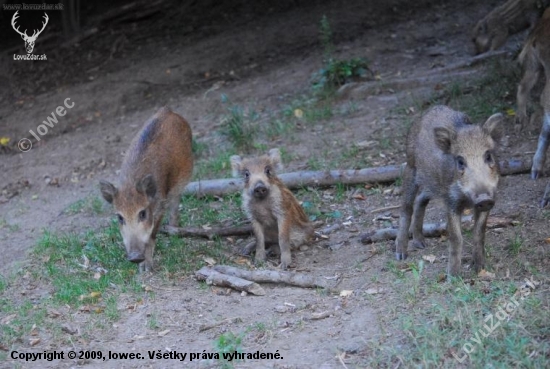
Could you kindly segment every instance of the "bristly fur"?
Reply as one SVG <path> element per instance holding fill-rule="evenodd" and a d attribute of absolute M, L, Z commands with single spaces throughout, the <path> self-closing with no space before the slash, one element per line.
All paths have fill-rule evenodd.
<path fill-rule="evenodd" d="M 527 106 L 530 94 L 536 83 L 544 76 L 545 86 L 540 97 L 540 104 L 543 108 L 544 114 L 536 152 L 533 158 L 533 163 L 531 171 L 531 175 L 533 179 L 537 179 L 542 175 L 542 171 L 546 158 L 546 153 L 550 143 L 550 7 L 545 12 L 535 28 L 528 38 L 518 58 L 524 69 L 524 73 L 521 81 L 518 87 L 517 98 L 516 130 L 520 130 L 527 125 L 528 121 Z"/>
<path fill-rule="evenodd" d="M 169 225 L 179 226 L 179 216 L 178 207 L 181 193 L 191 177 L 193 167 L 192 144 L 192 134 L 188 123 L 180 116 L 165 107 L 160 109 L 143 127 L 134 138 L 127 152 L 121 168 L 119 179 L 119 188 L 106 181 L 100 181 L 100 189 L 105 200 L 113 204 L 119 218 L 121 232 L 128 259 L 133 262 L 140 263 L 140 271 L 152 270 L 156 235 L 167 206 L 170 210 Z"/>
<path fill-rule="evenodd" d="M 256 239 L 256 261 L 265 261 L 265 244 L 279 246 L 281 254 L 281 268 L 287 268 L 291 262 L 291 249 L 299 246 L 309 240 L 313 233 L 313 228 L 306 214 L 290 190 L 277 177 L 276 172 L 282 169 L 279 149 L 271 149 L 268 154 L 255 158 L 243 159 L 238 156 L 232 156 L 230 160 L 234 177 L 242 176 L 245 186 L 242 194 L 243 202 L 243 209 L 252 223 Z"/>
<path fill-rule="evenodd" d="M 396 256 L 399 261 L 407 257 L 410 231 L 413 237 L 412 245 L 417 248 L 425 248 L 425 242 L 422 227 L 426 207 L 432 198 L 443 198 L 447 207 L 449 242 L 449 262 L 448 271 L 451 276 L 459 274 L 461 263 L 462 239 L 460 218 L 464 209 L 473 207 L 475 216 L 474 233 L 474 263 L 477 270 L 483 268 L 485 263 L 484 248 L 485 227 L 488 214 L 494 203 L 495 194 L 499 179 L 498 161 L 495 155 L 496 140 L 499 135 L 498 126 L 503 118 L 501 114 L 492 115 L 482 126 L 471 124 L 467 116 L 444 106 L 435 106 L 427 112 L 411 126 L 407 141 L 407 162 L 403 177 L 403 204 L 401 209 L 398 235 L 396 241 Z"/>
<path fill-rule="evenodd" d="M 475 25 L 472 31 L 472 37 L 477 54 L 483 53 L 492 50 L 496 50 L 504 44 L 508 36 L 516 33 L 528 28 L 533 28 L 546 7 L 550 5 L 550 0 L 510 0 L 497 7 Z"/>

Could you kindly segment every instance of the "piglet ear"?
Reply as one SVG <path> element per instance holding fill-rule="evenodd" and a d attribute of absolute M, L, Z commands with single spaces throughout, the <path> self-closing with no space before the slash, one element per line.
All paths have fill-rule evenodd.
<path fill-rule="evenodd" d="M 232 170 L 232 173 L 233 177 L 240 177 L 240 173 L 242 169 L 242 159 L 241 157 L 237 155 L 234 155 L 230 157 L 230 162 Z"/>
<path fill-rule="evenodd" d="M 100 190 L 103 197 L 108 203 L 112 203 L 118 192 L 116 188 L 113 184 L 109 182 L 104 180 L 100 180 Z"/>
<path fill-rule="evenodd" d="M 445 153 L 449 153 L 451 149 L 451 144 L 456 138 L 456 132 L 453 130 L 446 127 L 435 127 L 434 130 L 434 136 L 436 145 Z"/>
<path fill-rule="evenodd" d="M 500 112 L 489 117 L 482 127 L 483 130 L 492 137 L 494 141 L 499 141 L 502 136 L 502 124 L 501 124 L 504 119 L 504 117 Z"/>
<path fill-rule="evenodd" d="M 270 150 L 268 154 L 269 158 L 271 161 L 272 165 L 276 171 L 280 171 L 283 169 L 283 165 L 281 159 L 281 154 L 279 148 L 275 148 Z"/>
<path fill-rule="evenodd" d="M 157 192 L 157 187 L 154 179 L 152 175 L 153 174 L 148 174 L 139 181 L 136 185 L 136 189 L 139 193 L 146 194 L 148 198 L 152 199 L 153 198 L 154 198 Z"/>

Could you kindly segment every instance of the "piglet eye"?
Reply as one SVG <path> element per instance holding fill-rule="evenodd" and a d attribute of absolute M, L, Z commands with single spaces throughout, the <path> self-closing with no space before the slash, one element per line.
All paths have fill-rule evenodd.
<path fill-rule="evenodd" d="M 271 171 L 270 167 L 266 167 L 264 171 L 267 176 L 271 176 Z"/>
<path fill-rule="evenodd" d="M 144 221 L 146 218 L 146 210 L 144 209 L 139 212 L 138 217 L 140 222 Z"/>
<path fill-rule="evenodd" d="M 493 158 L 490 152 L 488 151 L 486 151 L 484 155 L 484 158 L 485 162 L 489 164 L 493 162 Z"/>
<path fill-rule="evenodd" d="M 463 171 L 465 170 L 466 166 L 467 166 L 466 161 L 462 156 L 457 156 L 456 161 L 458 170 Z"/>
<path fill-rule="evenodd" d="M 120 225 L 123 225 L 125 222 L 124 218 L 121 214 L 117 214 L 117 219 Z"/>
<path fill-rule="evenodd" d="M 250 176 L 250 172 L 247 170 L 245 170 L 244 173 L 244 177 L 247 181 L 248 180 Z"/>

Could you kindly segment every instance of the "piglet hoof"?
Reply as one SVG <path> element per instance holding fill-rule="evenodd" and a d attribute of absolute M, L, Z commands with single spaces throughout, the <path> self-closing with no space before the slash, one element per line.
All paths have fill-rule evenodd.
<path fill-rule="evenodd" d="M 544 208 L 549 204 L 550 200 L 549 198 L 545 197 L 540 201 L 540 208 Z"/>
<path fill-rule="evenodd" d="M 531 177 L 534 181 L 535 180 L 541 177 L 542 176 L 542 172 L 540 170 L 532 169 L 531 173 Z"/>
<path fill-rule="evenodd" d="M 410 246 L 417 249 L 424 249 L 426 246 L 424 241 L 418 240 L 413 240 Z"/>
<path fill-rule="evenodd" d="M 407 253 L 401 253 L 397 252 L 395 254 L 396 256 L 396 260 L 405 260 L 407 257 Z"/>
<path fill-rule="evenodd" d="M 250 256 L 251 253 L 254 248 L 255 248 L 256 244 L 255 242 L 253 242 L 246 244 L 246 245 L 239 249 L 239 254 L 242 256 Z"/>
<path fill-rule="evenodd" d="M 153 267 L 152 263 L 146 261 L 139 263 L 139 273 L 142 273 L 153 272 Z"/>

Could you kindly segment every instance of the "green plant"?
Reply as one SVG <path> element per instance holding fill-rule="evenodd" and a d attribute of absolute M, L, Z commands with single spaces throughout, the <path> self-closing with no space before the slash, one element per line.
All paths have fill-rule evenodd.
<path fill-rule="evenodd" d="M 214 343 L 214 347 L 219 355 L 222 367 L 222 368 L 226 369 L 233 368 L 233 362 L 228 362 L 223 360 L 224 354 L 235 353 L 233 352 L 242 353 L 242 341 L 244 337 L 245 333 L 237 335 L 231 332 L 221 334 Z M 238 361 L 237 359 L 233 361 Z"/>
<path fill-rule="evenodd" d="M 156 312 L 152 312 L 154 313 L 149 314 L 147 320 L 147 327 L 150 329 L 155 330 L 153 329 L 158 329 L 160 326 L 158 319 L 158 315 Z"/>
<path fill-rule="evenodd" d="M 334 46 L 332 36 L 332 31 L 327 17 L 325 15 L 321 18 L 320 27 L 320 40 L 323 47 L 323 63 L 328 64 L 332 60 L 334 52 Z"/>
<path fill-rule="evenodd" d="M 237 150 L 242 150 L 249 153 L 254 146 L 254 142 L 257 131 L 255 122 L 259 119 L 259 114 L 255 111 L 251 109 L 246 110 L 237 105 L 232 105 L 227 108 L 227 113 L 222 118 L 222 132 L 233 144 Z M 222 102 L 230 104 L 230 100 L 224 94 L 222 97 Z"/>
<path fill-rule="evenodd" d="M 313 89 L 316 94 L 323 96 L 329 96 L 333 94 L 335 89 L 356 78 L 366 77 L 367 75 L 372 74 L 368 66 L 368 62 L 363 58 L 354 58 L 347 60 L 337 60 L 334 56 L 335 47 L 332 39 L 333 35 L 331 27 L 327 17 L 324 14 L 320 23 L 320 41 L 323 47 L 323 66 L 313 77 Z"/>
<path fill-rule="evenodd" d="M 367 60 L 360 58 L 353 58 L 349 60 L 332 60 L 326 64 L 324 66 L 314 77 L 313 85 L 314 91 L 335 89 L 357 78 L 362 78 L 367 76 L 370 72 Z"/>
<path fill-rule="evenodd" d="M 514 238 L 510 241 L 509 247 L 512 254 L 514 255 L 518 255 L 520 250 L 522 247 L 524 242 L 522 238 L 519 234 L 516 233 Z"/>

